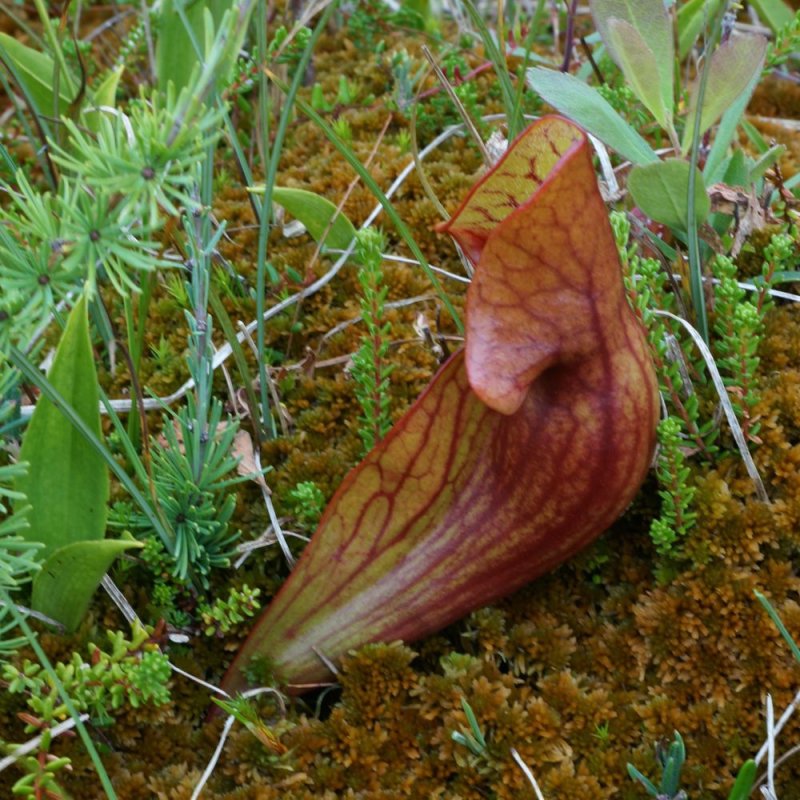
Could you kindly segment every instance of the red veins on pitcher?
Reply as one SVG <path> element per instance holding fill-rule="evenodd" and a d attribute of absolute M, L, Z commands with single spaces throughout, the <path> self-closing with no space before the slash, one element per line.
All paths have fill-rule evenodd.
<path fill-rule="evenodd" d="M 455 238 L 477 267 L 467 297 L 465 348 L 451 357 L 397 425 L 343 481 L 291 575 L 256 624 L 225 678 L 224 689 L 234 691 L 244 686 L 243 670 L 254 655 L 268 658 L 280 680 L 290 688 L 331 678 L 318 652 L 334 662 L 351 649 L 372 641 L 417 640 L 516 590 L 588 545 L 624 511 L 646 475 L 653 451 L 658 410 L 656 380 L 642 329 L 627 305 L 616 246 L 596 181 L 587 134 L 564 118 L 546 117 L 528 127 L 472 190 L 443 230 Z"/>

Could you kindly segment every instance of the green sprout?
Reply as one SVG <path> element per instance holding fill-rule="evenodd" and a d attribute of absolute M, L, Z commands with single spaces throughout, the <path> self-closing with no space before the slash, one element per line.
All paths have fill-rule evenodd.
<path fill-rule="evenodd" d="M 363 412 L 360 418 L 359 435 L 363 441 L 365 453 L 372 449 L 391 429 L 389 383 L 392 366 L 386 362 L 389 347 L 390 323 L 384 320 L 384 306 L 388 288 L 383 284 L 382 255 L 384 245 L 382 235 L 374 229 L 367 229 L 358 233 L 357 256 L 361 264 L 358 276 L 363 294 L 361 303 L 362 317 L 366 330 L 361 346 L 353 358 L 352 375 L 357 384 L 356 395 Z"/>

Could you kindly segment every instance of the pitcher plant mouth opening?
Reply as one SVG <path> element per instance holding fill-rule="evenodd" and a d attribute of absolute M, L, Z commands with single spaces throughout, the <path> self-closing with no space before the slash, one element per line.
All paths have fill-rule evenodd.
<path fill-rule="evenodd" d="M 329 504 L 312 539 L 281 590 L 257 622 L 226 675 L 223 687 L 228 693 L 245 687 L 244 671 L 253 657 L 265 657 L 287 689 L 330 679 L 331 672 L 319 653 L 335 664 L 349 650 L 374 641 L 415 641 L 514 591 L 589 545 L 626 509 L 644 479 L 653 454 L 659 395 L 644 333 L 626 300 L 617 248 L 596 180 L 587 134 L 568 120 L 550 115 L 531 124 L 473 188 L 451 219 L 437 228 L 453 236 L 477 267 L 466 297 L 466 345 L 443 365 L 426 389 L 385 438 L 346 477 Z"/>

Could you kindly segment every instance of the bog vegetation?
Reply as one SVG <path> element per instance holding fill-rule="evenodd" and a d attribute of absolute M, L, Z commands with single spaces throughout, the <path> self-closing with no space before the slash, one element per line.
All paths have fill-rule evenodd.
<path fill-rule="evenodd" d="M 792 798 L 800 791 L 794 706 L 800 694 L 800 580 L 800 250 L 799 237 L 800 12 L 782 0 L 611 0 L 274 2 L 239 0 L 103 5 L 77 1 L 60 6 L 5 1 L 0 26 L 0 671 L 0 792 L 25 798 L 625 798 Z"/>

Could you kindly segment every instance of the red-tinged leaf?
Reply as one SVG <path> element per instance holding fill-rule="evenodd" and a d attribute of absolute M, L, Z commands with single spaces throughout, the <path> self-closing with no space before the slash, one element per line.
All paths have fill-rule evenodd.
<path fill-rule="evenodd" d="M 467 346 L 444 365 L 427 389 L 384 440 L 346 478 L 329 505 L 312 540 L 274 601 L 260 618 L 226 677 L 223 688 L 233 692 L 244 685 L 243 670 L 254 655 L 267 657 L 281 681 L 294 686 L 327 679 L 330 673 L 319 655 L 335 661 L 350 649 L 371 641 L 416 640 L 513 591 L 552 568 L 591 542 L 625 509 L 645 476 L 652 454 L 658 409 L 656 382 L 642 331 L 626 303 L 615 243 L 593 173 L 588 142 L 582 131 L 561 118 L 546 118 L 528 128 L 491 172 L 476 186 L 446 228 L 478 262 L 467 305 Z"/>
<path fill-rule="evenodd" d="M 536 136 L 522 134 L 493 168 L 470 192 L 454 217 L 446 224 L 437 228 L 450 232 L 458 241 L 464 251 L 473 262 L 477 262 L 486 240 L 493 230 L 523 203 L 531 201 L 535 193 L 542 185 L 555 166 L 571 147 L 578 147 L 584 135 L 580 129 L 565 119 L 551 116 L 548 125 L 540 130 Z"/>

